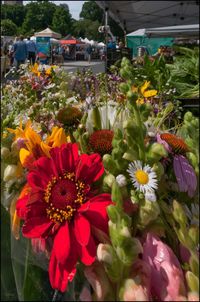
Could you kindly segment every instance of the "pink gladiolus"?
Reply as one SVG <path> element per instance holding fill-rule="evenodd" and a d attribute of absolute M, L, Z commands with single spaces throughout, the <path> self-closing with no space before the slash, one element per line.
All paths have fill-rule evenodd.
<path fill-rule="evenodd" d="M 146 263 L 150 265 L 151 271 L 151 292 L 153 297 L 155 296 L 162 301 L 176 301 L 177 296 L 185 295 L 184 279 L 182 270 L 177 258 L 173 252 L 170 247 L 169 247 L 160 240 L 159 237 L 151 233 L 148 233 L 143 248 L 143 259 Z"/>

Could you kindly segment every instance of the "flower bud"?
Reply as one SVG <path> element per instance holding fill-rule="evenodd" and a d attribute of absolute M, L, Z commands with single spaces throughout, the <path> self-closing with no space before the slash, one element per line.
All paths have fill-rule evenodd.
<path fill-rule="evenodd" d="M 3 180 L 6 182 L 10 180 L 12 180 L 12 179 L 17 177 L 17 173 L 18 169 L 17 165 L 8 165 L 4 171 L 4 176 Z"/>
<path fill-rule="evenodd" d="M 126 177 L 122 174 L 120 174 L 116 177 L 116 181 L 119 187 L 123 187 L 127 185 Z"/>
<path fill-rule="evenodd" d="M 7 158 L 10 153 L 10 150 L 8 148 L 4 147 L 2 147 L 1 150 L 1 158 L 3 159 Z"/>
<path fill-rule="evenodd" d="M 156 163 L 152 166 L 154 167 L 152 167 L 157 176 L 157 177 L 159 181 L 164 173 L 164 169 L 163 165 L 159 162 Z"/>
<path fill-rule="evenodd" d="M 113 175 L 109 173 L 109 174 L 105 176 L 103 180 L 104 184 L 109 185 L 107 186 L 111 188 L 113 183 L 115 180 L 115 179 L 114 175 Z"/>
<path fill-rule="evenodd" d="M 129 89 L 129 85 L 126 83 L 120 83 L 119 87 L 121 92 L 125 94 L 126 93 L 127 93 Z"/>
<path fill-rule="evenodd" d="M 103 244 L 101 242 L 98 246 L 97 251 L 97 257 L 100 262 L 104 262 L 111 265 L 113 261 L 113 256 L 111 255 L 115 252 L 114 251 L 111 245 L 107 244 Z"/>
<path fill-rule="evenodd" d="M 153 202 L 146 200 L 145 200 L 143 204 L 140 206 L 139 211 L 139 223 L 142 228 L 148 225 L 148 224 L 156 219 L 160 213 L 160 209 L 158 204 L 157 202 Z"/>
<path fill-rule="evenodd" d="M 119 219 L 120 215 L 116 206 L 114 205 L 109 205 L 107 208 L 107 212 L 109 217 L 112 222 L 116 223 Z"/>
<path fill-rule="evenodd" d="M 120 231 L 120 235 L 122 235 L 128 238 L 132 238 L 131 237 L 130 231 L 127 226 L 123 226 L 123 227 Z"/>
<path fill-rule="evenodd" d="M 185 226 L 187 223 L 187 218 L 185 214 L 185 212 L 182 206 L 175 200 L 173 202 L 173 213 L 172 213 L 175 220 L 181 225 Z"/>
<path fill-rule="evenodd" d="M 120 188 L 116 181 L 114 181 L 112 185 L 112 190 L 111 197 L 112 201 L 116 203 L 118 206 L 122 206 L 122 196 Z"/>
<path fill-rule="evenodd" d="M 167 152 L 164 147 L 164 146 L 158 143 L 153 143 L 150 147 L 150 148 L 147 154 L 148 159 L 156 161 L 158 161 L 163 157 L 167 157 Z"/>
<path fill-rule="evenodd" d="M 188 301 L 199 301 L 200 299 L 199 300 L 199 296 L 198 292 L 189 292 L 188 295 Z"/>
<path fill-rule="evenodd" d="M 123 301 L 149 301 L 149 296 L 148 298 L 147 290 L 141 285 L 133 279 L 126 279 L 123 286 L 120 290 L 120 300 Z"/>
<path fill-rule="evenodd" d="M 135 93 L 130 90 L 130 91 L 127 92 L 127 96 L 128 100 L 135 103 L 138 98 L 138 97 L 137 93 Z"/>
<path fill-rule="evenodd" d="M 145 195 L 145 200 L 152 202 L 154 202 L 158 199 L 157 198 L 155 193 L 150 191 L 151 192 L 146 192 Z"/>
<path fill-rule="evenodd" d="M 196 292 L 198 293 L 199 291 L 199 280 L 192 272 L 188 271 L 187 271 L 186 275 L 184 276 L 186 276 L 186 280 L 189 288 L 190 288 L 191 291 Z"/>
<path fill-rule="evenodd" d="M 93 108 L 92 112 L 92 116 L 93 126 L 95 129 L 96 130 L 101 130 L 102 126 L 101 125 L 101 118 L 100 113 L 98 107 L 94 107 L 96 108 Z"/>
<path fill-rule="evenodd" d="M 104 168 L 109 171 L 113 174 L 116 174 L 117 170 L 117 168 L 116 164 L 111 155 L 107 154 L 106 153 L 103 157 L 103 160 Z"/>

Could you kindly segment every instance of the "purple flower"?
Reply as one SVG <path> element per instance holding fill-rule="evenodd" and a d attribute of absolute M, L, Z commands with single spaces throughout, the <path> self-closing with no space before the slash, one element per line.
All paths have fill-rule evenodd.
<path fill-rule="evenodd" d="M 179 188 L 180 192 L 188 192 L 189 197 L 193 197 L 195 193 L 197 186 L 197 180 L 196 175 L 193 168 L 189 163 L 187 159 L 182 155 L 175 155 L 173 161 L 173 166 L 175 174 Z"/>

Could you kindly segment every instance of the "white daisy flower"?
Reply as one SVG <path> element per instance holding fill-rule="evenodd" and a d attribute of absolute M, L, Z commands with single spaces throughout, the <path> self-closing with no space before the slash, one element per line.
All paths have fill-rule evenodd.
<path fill-rule="evenodd" d="M 131 163 L 130 163 L 127 171 L 129 174 L 133 184 L 136 189 L 145 194 L 147 192 L 154 192 L 155 188 L 156 190 L 158 186 L 157 183 L 157 178 L 156 174 L 153 170 L 149 165 L 144 165 L 144 167 L 142 167 L 142 162 L 140 161 L 135 161 Z"/>

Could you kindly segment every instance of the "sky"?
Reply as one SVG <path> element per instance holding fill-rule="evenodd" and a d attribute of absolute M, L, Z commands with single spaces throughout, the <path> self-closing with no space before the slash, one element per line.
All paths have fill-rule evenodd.
<path fill-rule="evenodd" d="M 62 4 L 60 3 L 64 3 L 68 4 L 70 12 L 72 16 L 72 18 L 76 19 L 77 20 L 79 19 L 79 15 L 82 9 L 82 6 L 84 2 L 87 2 L 85 1 L 50 1 L 56 4 L 57 5 Z M 30 1 L 23 1 L 24 5 L 25 5 Z"/>

